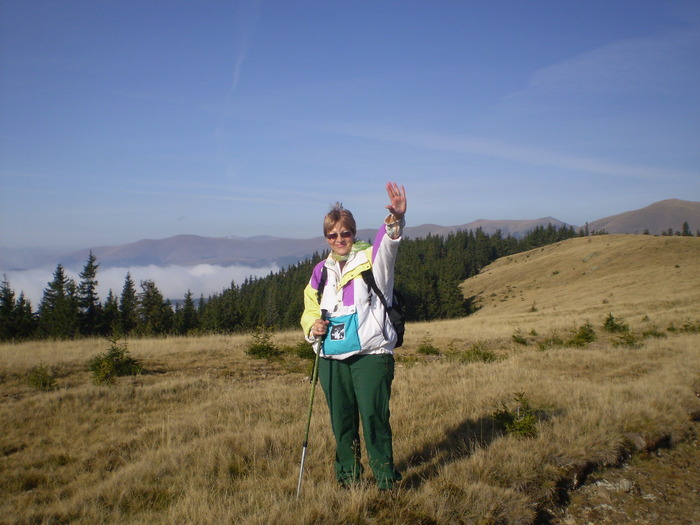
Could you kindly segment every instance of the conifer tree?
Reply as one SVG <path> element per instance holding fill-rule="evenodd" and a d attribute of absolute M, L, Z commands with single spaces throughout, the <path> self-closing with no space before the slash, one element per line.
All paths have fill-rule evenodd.
<path fill-rule="evenodd" d="M 138 310 L 138 315 L 139 321 L 138 332 L 142 335 L 148 336 L 159 335 L 165 335 L 170 331 L 172 323 L 172 308 L 164 300 L 163 296 L 155 284 L 152 280 L 145 280 L 140 283 L 142 291 L 139 295 Z"/>
<path fill-rule="evenodd" d="M 199 314 L 193 299 L 193 295 L 189 289 L 185 296 L 183 306 L 177 309 L 175 317 L 175 329 L 178 334 L 185 335 L 195 330 L 199 327 Z"/>
<path fill-rule="evenodd" d="M 119 317 L 121 333 L 124 335 L 129 335 L 137 328 L 138 322 L 138 312 L 137 314 L 138 300 L 135 285 L 133 280 L 129 272 L 127 272 L 120 299 L 119 306 Z"/>
<path fill-rule="evenodd" d="M 222 309 L 217 306 L 221 304 L 220 296 L 215 294 L 214 296 L 210 296 L 205 303 L 201 298 L 200 301 L 200 309 L 199 316 L 201 329 L 205 332 L 218 333 L 222 333 L 221 310 Z"/>
<path fill-rule="evenodd" d="M 99 320 L 101 313 L 101 305 L 98 298 L 97 289 L 98 282 L 96 278 L 97 270 L 100 264 L 96 264 L 96 257 L 90 250 L 88 259 L 82 271 L 79 275 L 81 279 L 78 288 L 78 300 L 80 320 L 80 332 L 84 335 L 96 335 L 99 331 Z"/>
<path fill-rule="evenodd" d="M 37 324 L 37 318 L 33 312 L 31 303 L 29 300 L 25 299 L 24 292 L 21 292 L 16 302 L 14 321 L 16 332 L 16 339 L 22 340 L 31 338 L 35 335 Z"/>
<path fill-rule="evenodd" d="M 3 279 L 0 283 L 0 341 L 21 340 L 27 339 L 33 336 L 36 328 L 35 323 L 36 318 L 32 312 L 31 303 L 25 299 L 24 293 L 20 292 L 19 298 L 15 298 L 15 293 L 5 275 Z"/>
<path fill-rule="evenodd" d="M 45 290 L 39 306 L 39 329 L 42 336 L 62 339 L 74 337 L 78 331 L 79 324 L 78 315 L 77 289 L 74 281 L 67 276 L 63 267 L 59 262 L 53 275 L 53 279 Z"/>
<path fill-rule="evenodd" d="M 102 309 L 102 312 L 100 326 L 100 333 L 104 336 L 117 336 L 121 335 L 121 327 L 119 305 L 116 297 L 111 289 L 110 289 L 105 303 Z"/>
<path fill-rule="evenodd" d="M 15 319 L 15 310 L 16 306 L 15 297 L 15 293 L 4 274 L 3 279 L 0 283 L 0 341 L 5 341 L 14 339 L 16 334 Z"/>

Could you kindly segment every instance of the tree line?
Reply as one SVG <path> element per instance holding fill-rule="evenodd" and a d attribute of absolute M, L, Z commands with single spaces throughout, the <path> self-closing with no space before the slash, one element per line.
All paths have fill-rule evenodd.
<path fill-rule="evenodd" d="M 251 277 L 207 298 L 201 296 L 196 300 L 190 291 L 176 304 L 165 298 L 153 280 L 141 280 L 138 287 L 128 272 L 121 293 L 117 295 L 111 289 L 103 302 L 97 292 L 99 263 L 91 251 L 77 282 L 66 275 L 65 269 L 59 263 L 35 311 L 23 293 L 16 294 L 5 277 L 0 284 L 0 340 L 53 339 L 104 336 L 155 336 L 245 332 L 263 326 L 285 329 L 298 327 L 303 308 L 303 291 L 309 280 L 313 266 L 328 253 L 316 253 L 307 259 L 264 277 Z M 458 317 L 470 314 L 472 307 L 469 298 L 464 298 L 458 285 L 496 259 L 584 234 L 566 226 L 558 228 L 551 224 L 547 227 L 539 226 L 520 239 L 499 232 L 489 235 L 480 230 L 458 231 L 445 236 L 429 235 L 425 238 L 405 239 L 401 244 L 396 267 L 395 286 L 402 295 L 408 321 L 425 321 Z"/>

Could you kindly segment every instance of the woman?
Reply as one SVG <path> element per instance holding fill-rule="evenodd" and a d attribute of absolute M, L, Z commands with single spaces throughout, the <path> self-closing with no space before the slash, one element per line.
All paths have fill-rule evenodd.
<path fill-rule="evenodd" d="M 386 187 L 390 202 L 386 207 L 390 213 L 377 233 L 373 246 L 355 240 L 356 224 L 352 214 L 337 203 L 325 217 L 323 229 L 331 250 L 328 258 L 316 265 L 305 291 L 305 309 L 300 322 L 307 340 L 312 343 L 322 338 L 319 378 L 329 407 L 332 427 L 336 442 L 335 474 L 340 484 L 346 487 L 360 481 L 361 475 L 359 425 L 361 420 L 370 465 L 379 489 L 391 489 L 401 476 L 394 468 L 389 403 L 394 370 L 393 348 L 396 342 L 396 334 L 381 301 L 365 282 L 362 272 L 371 271 L 380 290 L 387 300 L 391 301 L 394 277 L 394 264 L 405 221 L 406 197 L 404 187 L 388 182 Z M 327 320 L 320 314 L 327 311 Z"/>

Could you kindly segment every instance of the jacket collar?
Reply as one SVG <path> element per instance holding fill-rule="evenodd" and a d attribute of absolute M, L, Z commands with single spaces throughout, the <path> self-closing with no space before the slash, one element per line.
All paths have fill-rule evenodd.
<path fill-rule="evenodd" d="M 326 260 L 325 266 L 335 272 L 336 276 L 340 278 L 338 287 L 342 287 L 353 279 L 358 276 L 364 271 L 371 268 L 370 256 L 372 247 L 357 251 L 352 251 L 346 263 L 341 275 L 339 263 L 334 260 L 331 253 Z"/>

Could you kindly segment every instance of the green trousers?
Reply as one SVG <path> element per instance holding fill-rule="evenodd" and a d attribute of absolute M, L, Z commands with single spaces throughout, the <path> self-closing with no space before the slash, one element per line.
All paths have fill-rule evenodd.
<path fill-rule="evenodd" d="M 389 403 L 394 372 L 394 359 L 392 355 L 360 355 L 341 360 L 323 358 L 319 359 L 319 377 L 329 408 L 332 428 L 336 442 L 335 474 L 340 484 L 349 485 L 359 480 L 362 474 L 359 429 L 361 419 L 365 444 L 369 458 L 369 464 L 379 488 L 389 490 L 401 477 L 394 467 Z"/>

